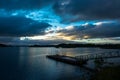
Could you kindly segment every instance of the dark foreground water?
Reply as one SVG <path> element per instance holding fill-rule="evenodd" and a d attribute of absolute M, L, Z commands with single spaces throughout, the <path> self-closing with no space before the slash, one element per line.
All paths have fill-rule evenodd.
<path fill-rule="evenodd" d="M 73 48 L 68 49 L 64 49 L 48 48 L 34 48 L 20 47 L 22 48 L 14 47 L 3 47 L 5 48 L 0 48 L 0 80 L 83 80 L 85 78 L 89 79 L 88 73 L 89 72 L 85 70 L 79 67 L 78 67 L 63 63 L 48 59 L 46 57 L 47 54 L 54 54 L 58 53 L 61 54 L 65 53 L 67 55 L 71 56 L 75 56 L 83 54 L 91 54 L 111 51 L 115 51 L 116 50 L 111 50 L 95 48 L 77 48 L 71 49 Z"/>

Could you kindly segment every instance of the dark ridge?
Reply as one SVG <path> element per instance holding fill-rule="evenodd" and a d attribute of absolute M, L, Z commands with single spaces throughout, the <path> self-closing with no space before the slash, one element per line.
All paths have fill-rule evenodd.
<path fill-rule="evenodd" d="M 120 49 L 120 44 L 69 44 L 61 43 L 63 44 L 53 45 L 39 45 L 41 44 L 35 45 L 10 45 L 4 44 L 0 44 L 0 47 L 50 47 L 63 48 L 73 48 L 84 47 L 97 48 L 111 49 Z"/>
<path fill-rule="evenodd" d="M 58 48 L 60 47 L 65 48 L 70 48 L 83 47 L 97 47 L 101 48 L 114 49 L 120 49 L 120 44 L 60 44 L 55 46 Z"/>
<path fill-rule="evenodd" d="M 4 44 L 0 44 L 0 47 L 8 47 L 8 45 Z"/>

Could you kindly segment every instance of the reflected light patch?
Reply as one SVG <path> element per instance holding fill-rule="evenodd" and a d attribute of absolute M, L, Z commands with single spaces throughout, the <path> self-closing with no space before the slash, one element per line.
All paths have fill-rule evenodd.
<path fill-rule="evenodd" d="M 76 39 L 76 35 L 74 35 L 68 36 L 63 33 L 57 33 L 56 36 L 57 39 L 70 40 L 75 40 Z"/>
<path fill-rule="evenodd" d="M 82 37 L 85 39 L 87 39 L 91 37 L 87 35 L 86 35 Z"/>
<path fill-rule="evenodd" d="M 65 29 L 69 30 L 73 30 L 74 28 L 74 26 L 72 24 L 71 26 L 67 26 Z"/>
<path fill-rule="evenodd" d="M 34 37 L 29 37 L 30 40 L 38 40 L 45 39 L 45 37 L 43 36 L 32 36 Z"/>
<path fill-rule="evenodd" d="M 100 26 L 104 24 L 115 23 L 117 22 L 115 21 L 99 21 L 101 22 L 97 22 L 93 23 L 93 25 Z"/>
<path fill-rule="evenodd" d="M 20 39 L 21 41 L 26 39 L 26 37 L 20 37 Z"/>
<path fill-rule="evenodd" d="M 29 40 L 54 40 L 54 35 L 52 34 L 45 34 L 47 35 L 40 36 L 36 36 L 28 37 Z"/>

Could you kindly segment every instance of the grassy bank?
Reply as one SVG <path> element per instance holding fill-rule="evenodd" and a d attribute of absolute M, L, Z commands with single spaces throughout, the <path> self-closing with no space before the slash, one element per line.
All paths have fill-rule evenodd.
<path fill-rule="evenodd" d="M 106 67 L 102 69 L 98 72 L 96 72 L 96 73 L 92 80 L 120 80 L 120 66 L 116 66 L 114 67 Z"/>

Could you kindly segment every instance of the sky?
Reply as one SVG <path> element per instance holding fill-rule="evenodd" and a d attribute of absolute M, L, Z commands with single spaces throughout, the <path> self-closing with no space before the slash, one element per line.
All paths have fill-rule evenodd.
<path fill-rule="evenodd" d="M 0 0 L 0 43 L 10 44 L 19 45 L 25 45 L 38 44 L 45 45 L 49 44 L 70 43 L 88 43 L 103 44 L 110 43 L 115 44 L 119 44 L 120 42 L 120 0 Z"/>

